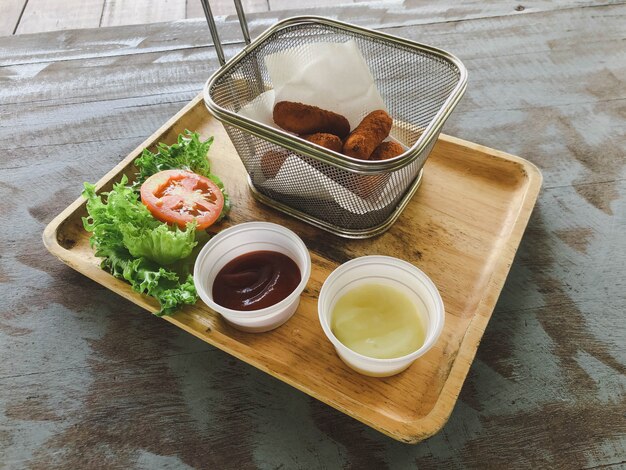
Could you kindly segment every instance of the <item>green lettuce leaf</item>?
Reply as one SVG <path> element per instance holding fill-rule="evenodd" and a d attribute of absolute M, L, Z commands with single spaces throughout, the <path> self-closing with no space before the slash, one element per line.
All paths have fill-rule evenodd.
<path fill-rule="evenodd" d="M 136 257 L 145 257 L 161 264 L 168 265 L 185 258 L 189 256 L 196 245 L 195 238 L 196 230 L 195 232 L 196 222 L 187 226 L 186 230 L 181 230 L 176 226 L 172 230 L 165 224 L 161 224 L 156 227 L 151 229 L 139 228 L 132 224 L 121 224 L 120 231 L 122 232 L 123 242 L 130 254 Z"/>
<path fill-rule="evenodd" d="M 86 183 L 83 195 L 87 200 L 88 216 L 83 218 L 84 229 L 92 233 L 90 243 L 95 249 L 96 256 L 104 258 L 102 267 L 108 270 L 115 276 L 127 280 L 136 291 L 156 297 L 162 306 L 159 315 L 172 313 L 178 305 L 195 303 L 197 297 L 192 276 L 180 274 L 174 269 L 167 268 L 167 265 L 185 260 L 189 263 L 194 261 L 188 259 L 195 245 L 196 224 L 189 224 L 184 231 L 177 227 L 173 228 L 155 219 L 141 202 L 137 193 L 127 184 L 128 180 L 125 175 L 120 182 L 114 185 L 111 191 L 100 196 L 96 194 L 94 185 Z"/>
<path fill-rule="evenodd" d="M 91 233 L 90 242 L 97 256 L 103 258 L 101 267 L 109 271 L 115 276 L 129 282 L 135 291 L 155 297 L 160 302 L 161 308 L 157 315 L 172 314 L 180 305 L 196 303 L 197 295 L 191 273 L 199 248 L 197 239 L 209 236 L 204 232 L 196 232 L 196 223 L 190 224 L 183 230 L 158 221 L 140 201 L 139 188 L 147 178 L 161 171 L 171 169 L 185 169 L 207 177 L 217 185 L 224 195 L 225 204 L 220 219 L 230 211 L 230 201 L 221 179 L 212 173 L 207 155 L 214 138 L 201 142 L 199 134 L 185 131 L 174 145 L 158 144 L 156 154 L 146 149 L 134 162 L 138 170 L 135 182 L 130 186 L 125 175 L 108 193 L 96 194 L 95 186 L 85 182 L 83 195 L 86 199 L 88 216 L 83 218 L 84 228 Z"/>
<path fill-rule="evenodd" d="M 150 295 L 158 300 L 161 308 L 155 313 L 159 316 L 171 314 L 183 304 L 194 304 L 197 300 L 197 295 L 192 276 L 188 275 L 184 278 L 175 272 L 158 265 L 144 258 L 136 258 L 123 248 L 108 251 L 108 255 L 102 262 L 101 267 L 109 271 L 116 277 L 124 279 L 129 282 L 134 290 L 140 293 Z"/>
<path fill-rule="evenodd" d="M 172 169 L 185 169 L 206 176 L 212 173 L 207 155 L 214 138 L 210 137 L 207 141 L 202 142 L 198 133 L 186 131 L 179 135 L 177 143 L 170 146 L 163 143 L 157 143 L 157 152 L 154 153 L 147 149 L 144 150 L 141 156 L 136 159 L 134 163 L 139 171 L 136 182 L 140 185 L 150 176 L 161 171 Z"/>
<path fill-rule="evenodd" d="M 94 185 L 86 183 L 83 195 L 87 200 L 88 217 L 83 218 L 84 229 L 93 233 L 89 243 L 96 248 L 96 256 L 106 256 L 109 249 L 126 248 L 134 257 L 144 257 L 159 264 L 168 265 L 189 256 L 196 243 L 195 238 L 195 224 L 189 224 L 184 231 L 176 227 L 172 228 L 154 218 L 146 207 L 141 203 L 137 194 L 131 187 L 127 186 L 128 179 L 125 175 L 120 182 L 113 185 L 113 190 L 105 194 L 106 202 L 96 194 Z"/>

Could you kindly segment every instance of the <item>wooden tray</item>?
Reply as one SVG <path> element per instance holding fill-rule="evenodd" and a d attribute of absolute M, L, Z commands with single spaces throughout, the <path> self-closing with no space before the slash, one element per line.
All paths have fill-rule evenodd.
<path fill-rule="evenodd" d="M 272 221 L 288 227 L 300 235 L 310 249 L 313 263 L 311 277 L 297 312 L 285 325 L 271 332 L 260 334 L 246 334 L 233 329 L 200 301 L 165 319 L 184 330 L 378 430 L 398 440 L 414 443 L 430 436 L 443 427 L 451 412 L 504 282 L 540 189 L 542 176 L 534 165 L 520 158 L 448 136 L 441 136 L 425 166 L 423 183 L 397 222 L 383 235 L 367 240 L 346 240 L 328 234 L 256 202 L 248 190 L 245 171 L 223 127 L 206 111 L 202 98 L 198 96 L 98 182 L 98 188 L 106 190 L 125 173 L 133 175 L 132 162 L 144 148 L 159 142 L 173 143 L 179 133 L 186 129 L 198 131 L 203 137 L 216 136 L 209 154 L 214 172 L 222 178 L 233 201 L 233 210 L 225 226 L 253 220 Z M 356 373 L 343 364 L 324 335 L 318 321 L 316 300 L 322 284 L 330 272 L 344 261 L 368 254 L 386 254 L 412 262 L 428 274 L 439 288 L 446 308 L 445 328 L 435 347 L 401 374 L 387 379 L 365 377 Z M 101 270 L 88 241 L 89 234 L 82 229 L 81 216 L 86 215 L 84 200 L 80 197 L 52 221 L 45 229 L 43 239 L 49 251 L 73 268 L 149 311 L 157 311 L 156 301 L 131 290 L 128 284 Z M 76 192 L 80 191 L 82 182 L 76 182 Z"/>

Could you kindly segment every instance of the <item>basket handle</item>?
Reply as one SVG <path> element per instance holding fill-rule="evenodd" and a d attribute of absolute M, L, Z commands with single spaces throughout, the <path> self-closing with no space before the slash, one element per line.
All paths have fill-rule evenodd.
<path fill-rule="evenodd" d="M 214 17 L 211 10 L 210 5 L 208 0 L 200 0 L 203 8 L 204 12 L 210 31 L 219 62 L 223 66 L 226 62 L 222 45 L 218 33 Z M 245 43 L 248 44 L 251 42 L 247 23 L 242 5 L 240 0 L 234 0 L 235 7 Z"/>

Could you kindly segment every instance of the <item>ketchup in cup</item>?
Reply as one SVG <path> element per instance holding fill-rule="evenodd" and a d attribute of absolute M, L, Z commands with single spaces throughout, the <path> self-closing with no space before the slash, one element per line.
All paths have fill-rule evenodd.
<path fill-rule="evenodd" d="M 306 287 L 311 273 L 311 259 L 307 247 L 297 234 L 280 225 L 266 222 L 247 222 L 224 229 L 210 239 L 199 253 L 194 266 L 194 284 L 202 301 L 232 326 L 242 331 L 260 333 L 277 328 L 286 322 L 296 313 L 302 293 Z"/>
<path fill-rule="evenodd" d="M 254 251 L 239 256 L 227 263 L 218 273 L 214 280 L 212 290 L 213 299 L 217 304 L 230 309 L 242 311 L 250 311 L 262 309 L 276 304 L 289 296 L 301 282 L 301 273 L 295 262 L 287 255 L 273 251 Z"/>

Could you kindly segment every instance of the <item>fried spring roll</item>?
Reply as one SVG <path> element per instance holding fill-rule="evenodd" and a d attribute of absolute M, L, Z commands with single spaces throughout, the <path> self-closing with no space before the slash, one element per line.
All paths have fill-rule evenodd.
<path fill-rule="evenodd" d="M 392 118 L 383 110 L 376 110 L 367 115 L 345 140 L 343 148 L 343 153 L 348 156 L 364 160 L 368 160 L 378 145 L 388 136 L 392 126 Z"/>
<path fill-rule="evenodd" d="M 372 154 L 369 159 L 371 161 L 376 161 L 390 159 L 402 154 L 406 151 L 401 145 L 395 142 L 391 141 L 385 141 L 377 146 Z"/>
<path fill-rule="evenodd" d="M 283 152 L 275 150 L 271 150 L 266 152 L 261 156 L 260 163 L 261 170 L 264 176 L 268 179 L 275 178 L 286 159 L 288 155 L 287 152 Z"/>
<path fill-rule="evenodd" d="M 351 184 L 351 189 L 359 196 L 366 199 L 375 198 L 379 197 L 388 181 L 390 177 L 389 173 L 386 174 L 361 177 L 356 184 Z M 391 141 L 387 141 L 378 145 L 370 157 L 368 161 L 378 161 L 390 159 L 404 153 L 405 149 L 400 144 Z"/>
<path fill-rule="evenodd" d="M 341 152 L 343 145 L 342 140 L 337 136 L 332 134 L 326 133 L 314 133 L 316 134 L 302 135 L 301 137 L 306 140 L 336 152 Z"/>
<path fill-rule="evenodd" d="M 333 112 L 329 111 L 313 106 L 300 103 L 285 101 L 280 101 L 274 106 L 273 115 L 274 122 L 283 129 L 294 133 L 307 135 L 318 133 L 328 133 L 336 135 L 343 138 L 349 134 L 350 130 L 350 126 L 348 121 L 345 117 Z"/>

